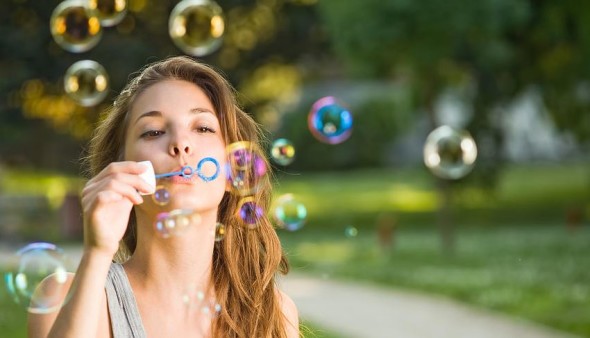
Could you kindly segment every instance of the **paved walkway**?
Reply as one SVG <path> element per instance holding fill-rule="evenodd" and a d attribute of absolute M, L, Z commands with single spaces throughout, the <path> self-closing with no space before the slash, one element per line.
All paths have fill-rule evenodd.
<path fill-rule="evenodd" d="M 286 277 L 280 281 L 282 289 L 291 296 L 298 307 L 301 318 L 310 320 L 328 331 L 342 334 L 342 338 L 390 338 L 394 337 L 407 338 L 513 338 L 573 338 L 574 336 L 510 317 L 473 308 L 442 297 L 397 291 L 378 287 L 316 278 L 296 274 Z"/>
<path fill-rule="evenodd" d="M 510 317 L 473 308 L 446 298 L 394 290 L 366 284 L 360 284 L 313 277 L 292 273 L 278 281 L 282 289 L 291 296 L 298 308 L 301 318 L 316 324 L 329 331 L 340 334 L 342 338 L 491 338 L 576 338 L 574 336 Z M 12 258 L 14 250 L 3 244 L 0 248 L 0 266 L 14 264 Z M 81 254 L 80 248 L 63 248 L 73 261 L 78 262 Z"/>

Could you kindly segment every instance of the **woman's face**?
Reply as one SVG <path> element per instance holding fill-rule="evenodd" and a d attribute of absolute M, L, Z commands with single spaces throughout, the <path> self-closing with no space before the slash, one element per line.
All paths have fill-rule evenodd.
<path fill-rule="evenodd" d="M 201 88 L 189 82 L 178 80 L 165 80 L 150 86 L 136 98 L 129 115 L 124 154 L 125 160 L 140 161 L 148 160 L 152 162 L 156 174 L 182 171 L 183 166 L 191 166 L 194 172 L 192 178 L 187 179 L 180 176 L 158 179 L 157 185 L 163 185 L 170 192 L 170 203 L 163 208 L 167 210 L 182 208 L 199 212 L 216 211 L 225 191 L 225 175 L 223 171 L 226 162 L 225 145 L 217 115 L 212 104 Z M 197 166 L 200 161 L 208 157 L 217 160 L 218 168 L 211 160 L 205 160 L 199 170 L 204 177 L 212 178 L 218 169 L 218 177 L 208 182 L 197 176 Z M 151 198 L 146 198 L 140 209 L 157 207 Z"/>

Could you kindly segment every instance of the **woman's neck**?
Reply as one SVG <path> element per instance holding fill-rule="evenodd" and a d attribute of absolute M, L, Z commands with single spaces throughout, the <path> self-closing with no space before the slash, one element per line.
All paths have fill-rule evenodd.
<path fill-rule="evenodd" d="M 135 251 L 131 257 L 125 264 L 125 269 L 132 275 L 138 278 L 134 281 L 141 284 L 137 286 L 154 291 L 165 291 L 165 293 L 191 292 L 196 288 L 201 291 L 208 290 L 211 278 L 216 218 L 217 211 L 206 214 L 201 214 L 201 221 L 197 224 L 192 224 L 179 235 L 174 235 L 168 238 L 163 238 L 154 230 L 152 217 L 144 214 L 137 214 L 137 245 Z"/>

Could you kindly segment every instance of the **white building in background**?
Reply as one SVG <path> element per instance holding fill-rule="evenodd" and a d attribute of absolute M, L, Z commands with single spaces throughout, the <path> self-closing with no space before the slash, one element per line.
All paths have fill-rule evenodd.
<path fill-rule="evenodd" d="M 499 120 L 500 126 L 504 133 L 505 141 L 504 154 L 506 158 L 512 161 L 522 162 L 543 160 L 556 161 L 579 155 L 579 150 L 573 135 L 557 129 L 548 112 L 538 91 L 531 89 L 516 99 L 508 109 L 500 114 Z"/>
<path fill-rule="evenodd" d="M 500 150 L 503 158 L 513 162 L 552 162 L 575 158 L 583 155 L 573 136 L 565 131 L 558 130 L 548 112 L 538 91 L 530 89 L 518 97 L 509 106 L 490 115 L 491 123 L 500 129 L 504 138 L 503 149 Z M 367 100 L 394 96 L 394 100 L 404 95 L 402 85 L 394 82 L 380 81 L 348 82 L 335 80 L 335 82 L 319 83 L 307 86 L 303 89 L 299 100 L 286 107 L 286 111 L 291 111 L 302 102 L 307 102 L 325 96 L 336 96 L 353 107 Z M 385 154 L 385 162 L 392 165 L 417 165 L 423 163 L 422 155 L 424 142 L 430 131 L 430 124 L 424 111 L 417 111 L 415 115 L 415 121 L 405 132 L 392 141 Z M 446 124 L 461 129 L 465 128 L 475 113 L 464 98 L 470 94 L 449 91 L 440 96 L 435 105 L 435 118 L 438 125 Z M 485 139 L 475 139 L 481 151 L 486 152 Z M 370 114 L 371 112 L 352 111 L 353 116 L 360 114 Z"/>

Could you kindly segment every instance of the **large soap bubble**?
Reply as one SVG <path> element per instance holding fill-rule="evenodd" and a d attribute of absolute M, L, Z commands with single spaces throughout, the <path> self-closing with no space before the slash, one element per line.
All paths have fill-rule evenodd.
<path fill-rule="evenodd" d="M 64 77 L 64 88 L 67 95 L 81 105 L 86 107 L 95 105 L 101 102 L 108 94 L 109 84 L 108 74 L 103 66 L 96 62 L 91 60 L 82 60 L 73 64 L 68 68 Z"/>
<path fill-rule="evenodd" d="M 458 179 L 463 177 L 469 173 L 473 168 L 477 157 L 477 147 L 471 135 L 466 131 L 460 131 L 444 125 L 432 131 L 427 137 L 424 148 L 424 160 L 425 164 L 433 174 L 444 179 Z"/>
<path fill-rule="evenodd" d="M 250 142 L 244 141 L 231 143 L 227 148 L 227 153 L 228 159 L 226 167 L 226 173 L 228 182 L 232 188 L 233 192 L 241 196 L 254 194 L 263 182 L 267 173 L 267 165 L 262 154 L 258 150 L 254 148 Z"/>
<path fill-rule="evenodd" d="M 221 8 L 216 2 L 208 0 L 183 0 L 176 5 L 172 11 L 169 18 L 169 34 L 176 46 L 186 53 L 193 56 L 202 56 L 210 54 L 219 48 L 221 44 L 225 26 Z"/>
<path fill-rule="evenodd" d="M 293 194 L 285 194 L 278 197 L 276 201 L 273 203 L 272 212 L 273 217 L 278 227 L 283 228 L 289 231 L 295 231 L 302 228 L 307 218 L 307 210 L 304 204 L 299 201 Z"/>
<path fill-rule="evenodd" d="M 90 13 L 87 7 L 87 1 L 81 0 L 65 0 L 58 5 L 54 10 L 50 19 L 50 31 L 56 43 L 64 49 L 70 52 L 77 53 L 88 51 L 98 44 L 102 35 L 102 30 L 100 22 L 98 18 Z"/>
<path fill-rule="evenodd" d="M 31 313 L 44 314 L 58 311 L 67 300 L 70 283 L 68 279 L 68 273 L 74 270 L 71 262 L 61 249 L 50 243 L 39 242 L 30 244 L 17 251 L 14 264 L 5 275 L 5 280 L 8 291 L 16 303 L 24 307 Z"/>
<path fill-rule="evenodd" d="M 351 136 L 353 120 L 352 115 L 348 109 L 334 97 L 329 96 L 317 100 L 313 105 L 308 116 L 308 126 L 310 131 L 315 138 L 322 142 L 330 144 L 338 144 L 343 142 Z"/>

